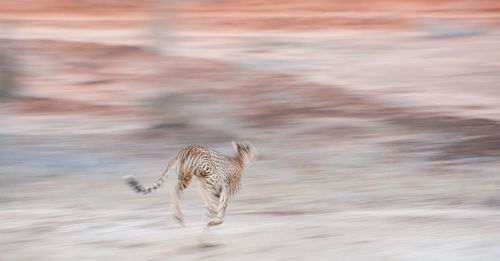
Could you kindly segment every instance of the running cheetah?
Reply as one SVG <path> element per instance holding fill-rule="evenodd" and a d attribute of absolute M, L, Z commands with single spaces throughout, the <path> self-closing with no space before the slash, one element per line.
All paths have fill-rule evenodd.
<path fill-rule="evenodd" d="M 132 176 L 128 176 L 124 177 L 129 186 L 133 188 L 136 192 L 146 194 L 153 192 L 161 186 L 171 171 L 175 171 L 178 175 L 178 180 L 174 191 L 172 191 L 171 199 L 174 212 L 174 218 L 181 224 L 183 224 L 183 218 L 179 202 L 183 190 L 187 188 L 193 176 L 197 177 L 201 185 L 200 191 L 207 210 L 206 216 L 211 219 L 206 226 L 213 226 L 221 224 L 224 219 L 229 198 L 239 190 L 242 176 L 247 166 L 255 162 L 257 154 L 255 149 L 250 142 L 232 142 L 236 155 L 232 157 L 226 156 L 212 149 L 198 145 L 190 145 L 179 150 L 169 161 L 165 170 L 157 181 L 151 187 L 144 187 Z"/>

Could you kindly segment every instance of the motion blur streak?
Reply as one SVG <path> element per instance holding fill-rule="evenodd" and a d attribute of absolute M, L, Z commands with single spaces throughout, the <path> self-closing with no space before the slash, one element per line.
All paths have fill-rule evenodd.
<path fill-rule="evenodd" d="M 192 0 L 188 1 L 160 0 L 139 1 L 107 0 L 19 0 L 0 3 L 0 260 L 345 260 L 500 260 L 500 0 Z M 124 185 L 121 176 L 133 175 L 146 184 L 153 184 L 177 149 L 190 144 L 200 144 L 232 156 L 232 140 L 249 140 L 259 151 L 258 163 L 244 174 L 242 190 L 230 200 L 224 224 L 204 230 L 203 206 L 194 183 L 182 197 L 185 227 L 179 227 L 172 218 L 169 201 L 171 187 L 141 198 Z M 176 178 L 170 176 L 165 183 L 172 187 Z"/>

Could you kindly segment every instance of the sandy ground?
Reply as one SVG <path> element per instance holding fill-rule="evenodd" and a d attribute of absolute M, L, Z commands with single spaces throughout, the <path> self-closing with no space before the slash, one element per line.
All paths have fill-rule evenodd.
<path fill-rule="evenodd" d="M 97 14 L 63 15 L 55 13 L 22 15 L 7 11 L 3 16 L 2 47 L 14 56 L 19 73 L 17 97 L 0 103 L 0 249 L 4 260 L 162 260 L 168 258 L 176 260 L 385 260 L 497 260 L 500 255 L 500 177 L 500 93 L 497 87 L 500 80 L 500 34 L 494 23 L 496 13 L 488 13 L 488 24 L 473 14 L 474 19 L 455 22 L 404 23 L 405 29 L 388 25 L 364 30 L 349 27 L 294 30 L 263 30 L 252 25 L 230 30 L 225 20 L 200 28 L 196 19 L 240 16 L 258 20 L 247 7 L 229 12 L 200 5 L 185 7 L 205 15 L 172 26 L 159 51 L 145 13 L 103 17 Z M 131 173 L 146 183 L 154 181 L 175 149 L 190 143 L 203 143 L 230 155 L 232 139 L 250 139 L 259 151 L 259 163 L 248 170 L 241 192 L 231 201 L 225 224 L 206 231 L 202 218 L 203 208 L 194 183 L 182 200 L 187 220 L 186 227 L 180 227 L 170 218 L 168 187 L 146 197 L 132 193 L 120 178 Z M 180 13 L 178 22 L 193 17 L 193 13 Z M 315 12 L 301 15 L 315 19 Z M 293 8 L 280 16 L 298 11 Z M 339 17 L 330 13 L 322 18 Z"/>

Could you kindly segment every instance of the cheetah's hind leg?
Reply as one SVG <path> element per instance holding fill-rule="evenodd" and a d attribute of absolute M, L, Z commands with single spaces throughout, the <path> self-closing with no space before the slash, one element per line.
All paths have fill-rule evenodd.
<path fill-rule="evenodd" d="M 171 196 L 171 200 L 174 213 L 173 217 L 175 221 L 179 223 L 182 226 L 184 226 L 183 214 L 182 213 L 180 205 L 180 199 L 185 188 L 186 189 L 187 188 L 191 180 L 192 176 L 187 173 L 182 173 L 178 178 L 178 182 L 176 186 L 175 187 L 175 191 L 172 191 Z"/>

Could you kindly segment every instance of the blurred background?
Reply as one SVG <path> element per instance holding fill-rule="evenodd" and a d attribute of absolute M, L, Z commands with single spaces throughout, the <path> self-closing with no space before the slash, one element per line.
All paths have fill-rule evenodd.
<path fill-rule="evenodd" d="M 500 0 L 197 0 L 185 1 L 163 0 L 122 1 L 114 0 L 19 0 L 0 3 L 0 260 L 255 260 L 500 260 Z M 230 201 L 226 222 L 210 231 L 209 245 L 201 243 L 203 206 L 194 183 L 184 195 L 182 204 L 186 217 L 186 228 L 180 228 L 170 216 L 168 187 L 146 197 L 133 193 L 120 178 L 132 174 L 147 185 L 155 181 L 176 149 L 194 142 L 232 155 L 231 140 L 250 140 L 259 152 L 259 162 L 245 173 L 242 191 Z"/>

